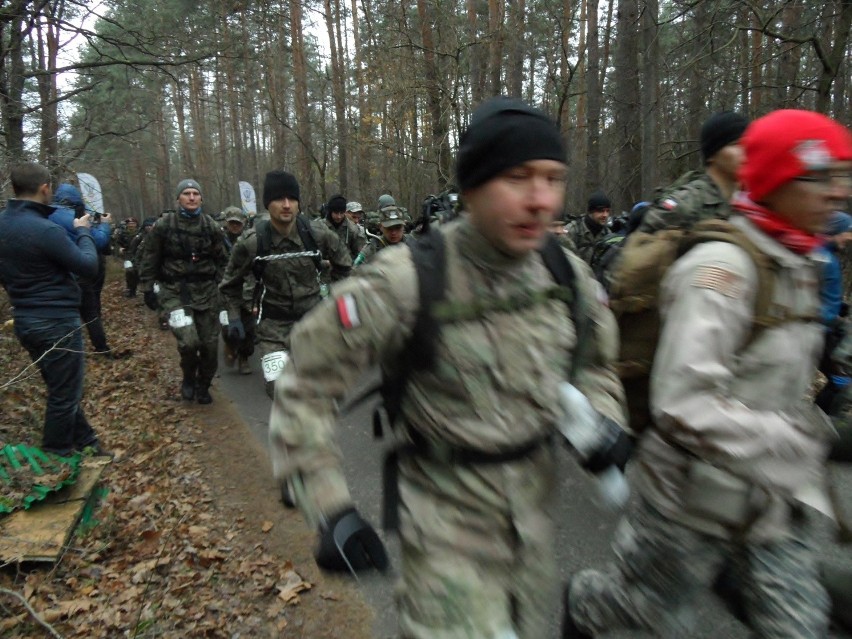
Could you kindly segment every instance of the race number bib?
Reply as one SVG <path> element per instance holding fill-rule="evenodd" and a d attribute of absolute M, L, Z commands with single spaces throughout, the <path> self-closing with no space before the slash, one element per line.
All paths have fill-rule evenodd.
<path fill-rule="evenodd" d="M 229 323 L 228 313 L 226 310 L 222 310 L 219 315 L 219 321 L 221 326 L 226 327 L 230 324 Z"/>
<path fill-rule="evenodd" d="M 128 260 L 125 260 L 124 263 L 124 267 L 125 269 L 129 269 L 133 268 L 133 264 L 132 261 Z"/>
<path fill-rule="evenodd" d="M 187 327 L 193 325 L 193 318 L 187 314 L 183 308 L 172 311 L 169 315 L 168 323 L 171 328 L 177 329 Z"/>
<path fill-rule="evenodd" d="M 283 370 L 289 357 L 287 351 L 276 351 L 263 356 L 261 363 L 265 381 L 270 382 L 275 381 L 279 376 Z"/>

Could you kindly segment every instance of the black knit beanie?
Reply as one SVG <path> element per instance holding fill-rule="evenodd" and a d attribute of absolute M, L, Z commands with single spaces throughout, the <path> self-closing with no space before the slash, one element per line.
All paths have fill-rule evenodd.
<path fill-rule="evenodd" d="M 347 200 L 341 195 L 335 195 L 330 198 L 327 204 L 327 209 L 329 213 L 334 212 L 345 212 L 347 203 Z"/>
<path fill-rule="evenodd" d="M 268 209 L 269 203 L 280 198 L 287 197 L 299 201 L 300 199 L 300 190 L 299 183 L 293 175 L 284 171 L 277 170 L 268 172 L 265 177 L 263 192 L 263 199 L 264 207 Z"/>
<path fill-rule="evenodd" d="M 470 124 L 461 136 L 456 166 L 457 182 L 462 192 L 477 187 L 506 170 L 530 160 L 547 159 L 565 162 L 566 152 L 562 136 L 554 121 L 542 112 L 519 99 L 500 96 L 488 100 L 479 105 L 472 115 Z"/>
<path fill-rule="evenodd" d="M 705 163 L 724 147 L 740 139 L 749 123 L 749 119 L 738 113 L 731 111 L 724 111 L 712 115 L 703 123 L 700 134 L 701 154 Z"/>
<path fill-rule="evenodd" d="M 589 198 L 587 207 L 587 211 L 591 212 L 593 211 L 605 209 L 611 209 L 611 201 L 602 191 L 595 191 Z"/>

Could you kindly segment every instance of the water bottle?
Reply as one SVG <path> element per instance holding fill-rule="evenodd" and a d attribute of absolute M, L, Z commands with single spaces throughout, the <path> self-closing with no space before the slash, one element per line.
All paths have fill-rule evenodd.
<path fill-rule="evenodd" d="M 562 405 L 564 417 L 556 423 L 559 430 L 577 452 L 583 461 L 586 461 L 603 446 L 611 445 L 611 436 L 602 417 L 591 405 L 585 395 L 570 383 L 564 382 L 559 387 L 560 401 Z M 611 465 L 594 475 L 600 497 L 605 505 L 613 509 L 620 509 L 625 505 L 629 497 L 629 486 L 621 470 L 616 465 Z"/>

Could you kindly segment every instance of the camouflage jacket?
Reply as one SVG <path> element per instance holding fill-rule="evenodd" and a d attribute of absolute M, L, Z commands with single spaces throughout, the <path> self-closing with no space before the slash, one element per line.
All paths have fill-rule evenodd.
<path fill-rule="evenodd" d="M 573 243 L 575 252 L 588 264 L 590 263 L 596 242 L 607 234 L 608 230 L 605 226 L 595 235 L 586 223 L 588 216 L 584 216 L 569 223 L 566 228 L 566 235 Z"/>
<path fill-rule="evenodd" d="M 568 378 L 577 337 L 567 304 L 546 296 L 556 285 L 537 251 L 517 260 L 500 253 L 465 219 L 443 226 L 446 250 L 446 305 L 480 308 L 482 300 L 493 300 L 493 306 L 463 319 L 442 322 L 435 342 L 436 362 L 432 369 L 412 371 L 401 406 L 403 429 L 444 445 L 463 447 L 489 453 L 520 447 L 550 435 L 560 415 L 557 385 Z M 412 336 L 419 305 L 418 280 L 409 249 L 402 247 L 384 252 L 345 281 L 293 331 L 291 359 L 276 385 L 270 424 L 271 455 L 276 476 L 280 481 L 298 475 L 305 491 L 299 503 L 311 525 L 351 503 L 333 434 L 340 401 L 371 367 L 379 365 L 392 374 L 401 351 Z M 591 325 L 584 365 L 575 381 L 596 409 L 623 425 L 623 390 L 612 366 L 618 350 L 615 320 L 597 294 L 598 288 L 587 266 L 574 255 L 568 256 L 577 276 L 578 289 Z M 487 483 L 499 465 L 472 466 L 465 471 L 478 477 L 471 481 Z"/>
<path fill-rule="evenodd" d="M 689 228 L 700 220 L 713 218 L 726 219 L 731 215 L 731 206 L 718 186 L 707 173 L 691 172 L 678 179 L 675 184 L 682 183 L 682 186 L 674 186 L 659 196 L 646 213 L 638 230 L 644 232 L 652 233 L 667 228 Z"/>
<path fill-rule="evenodd" d="M 261 277 L 263 308 L 273 307 L 281 315 L 297 318 L 305 314 L 320 301 L 320 285 L 316 261 L 312 257 L 303 256 L 290 258 L 264 260 Z M 233 247 L 220 287 L 230 319 L 238 319 L 240 306 L 244 303 L 244 286 L 246 279 L 253 275 L 258 251 L 258 232 L 270 234 L 267 239 L 269 257 L 291 253 L 303 253 L 307 251 L 294 222 L 287 237 L 279 234 L 269 221 L 256 223 L 254 228 L 244 233 Z M 340 279 L 349 274 L 352 262 L 348 249 L 340 241 L 337 235 L 329 229 L 321 219 L 310 220 L 310 230 L 323 259 L 330 262 L 332 279 Z"/>
<path fill-rule="evenodd" d="M 335 227 L 328 218 L 324 220 L 329 229 L 337 234 L 340 240 L 348 249 L 353 261 L 366 243 L 366 235 L 363 229 L 349 220 L 344 218 L 343 222 L 339 226 Z"/>
<path fill-rule="evenodd" d="M 133 238 L 135 237 L 135 233 L 130 233 L 126 227 L 122 226 L 118 230 L 115 235 L 115 245 L 120 248 L 126 250 L 129 248 Z M 137 229 L 137 232 L 142 229 Z"/>
<path fill-rule="evenodd" d="M 384 236 L 372 236 L 368 239 L 356 257 L 353 263 L 354 266 L 360 266 L 365 263 L 370 261 L 378 253 L 387 247 L 392 246 L 385 241 Z M 407 243 L 410 239 L 410 236 L 406 234 L 399 244 Z"/>
<path fill-rule="evenodd" d="M 158 220 L 145 239 L 143 253 L 139 265 L 141 286 L 143 291 L 151 290 L 155 281 L 160 285 L 160 303 L 162 310 L 168 312 L 184 305 L 197 310 L 219 310 L 218 284 L 228 260 L 222 230 L 210 217 L 203 213 L 195 218 L 185 217 L 176 212 L 170 212 Z"/>
<path fill-rule="evenodd" d="M 143 254 L 139 249 L 142 248 L 145 237 L 145 231 L 141 230 L 135 234 L 130 243 L 125 254 L 125 258 L 133 262 L 135 268 L 139 269 L 136 260 L 141 258 Z"/>

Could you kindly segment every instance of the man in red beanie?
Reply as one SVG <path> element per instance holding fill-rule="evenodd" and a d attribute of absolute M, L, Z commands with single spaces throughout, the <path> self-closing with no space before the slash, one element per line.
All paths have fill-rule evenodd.
<path fill-rule="evenodd" d="M 827 596 L 819 581 L 805 504 L 822 507 L 822 475 L 828 444 L 835 434 L 827 417 L 807 398 L 823 339 L 819 316 L 819 262 L 812 258 L 838 199 L 849 197 L 852 138 L 848 130 L 820 113 L 783 109 L 752 122 L 741 140 L 745 158 L 740 174 L 744 191 L 733 196 L 731 221 L 775 267 L 772 312 L 778 319 L 751 340 L 759 275 L 753 259 L 743 247 L 729 242 L 702 242 L 675 262 L 662 282 L 660 296 L 663 325 L 652 373 L 650 399 L 654 423 L 642 438 L 636 458 L 635 490 L 642 496 L 638 508 L 621 522 L 614 540 L 617 563 L 606 572 L 587 570 L 574 574 L 567 587 L 563 637 L 592 637 L 620 628 L 651 630 L 664 635 L 687 636 L 696 600 L 727 562 L 739 584 L 744 616 L 757 637 L 821 638 L 827 636 Z"/>

